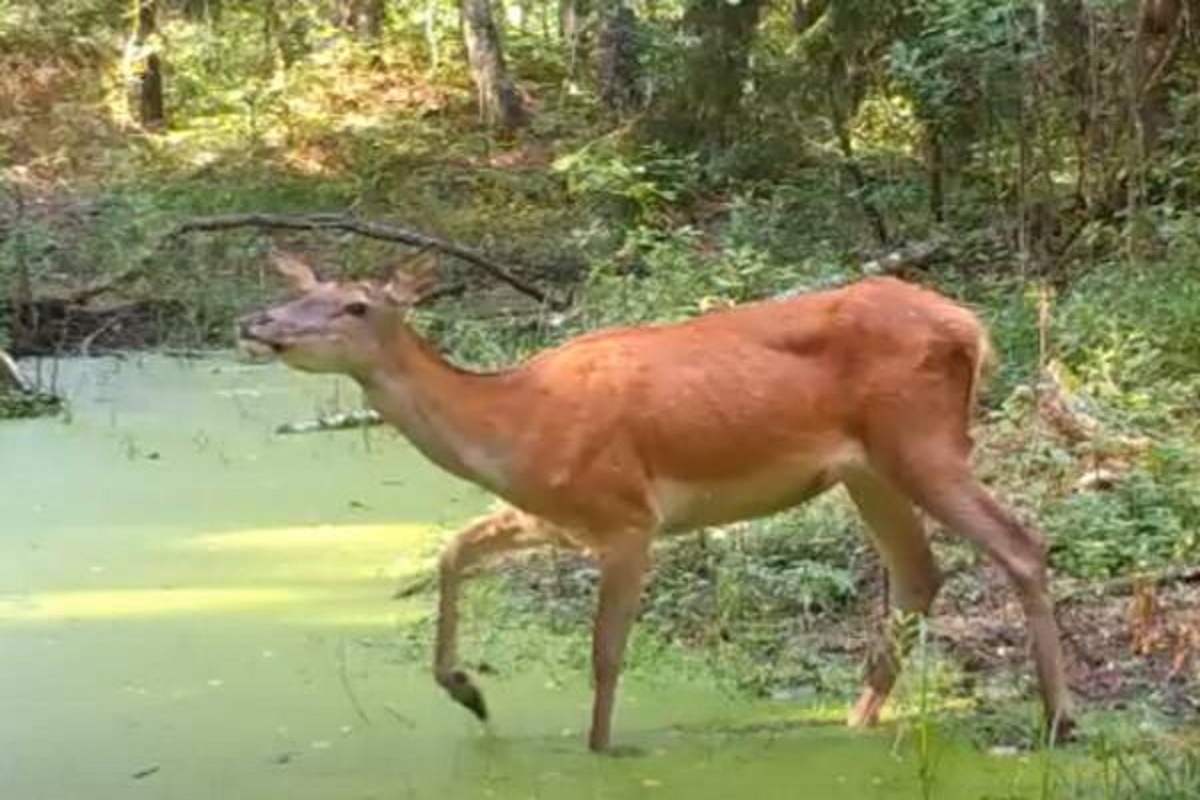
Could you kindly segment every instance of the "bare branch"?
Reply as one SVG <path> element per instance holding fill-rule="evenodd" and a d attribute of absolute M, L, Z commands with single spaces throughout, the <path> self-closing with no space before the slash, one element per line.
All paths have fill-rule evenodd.
<path fill-rule="evenodd" d="M 555 305 L 544 291 L 479 253 L 463 246 L 396 225 L 372 221 L 335 213 L 318 213 L 298 215 L 284 215 L 260 213 L 245 213 L 192 218 L 178 225 L 168 236 L 177 236 L 185 233 L 215 231 L 250 227 L 272 229 L 321 231 L 341 231 L 379 240 L 397 242 L 417 247 L 430 248 L 457 258 L 481 269 L 491 276 L 539 302 Z"/>
<path fill-rule="evenodd" d="M 27 394 L 32 394 L 34 390 L 32 383 L 25 376 L 13 358 L 4 350 L 0 348 L 0 393 L 12 389 Z"/>

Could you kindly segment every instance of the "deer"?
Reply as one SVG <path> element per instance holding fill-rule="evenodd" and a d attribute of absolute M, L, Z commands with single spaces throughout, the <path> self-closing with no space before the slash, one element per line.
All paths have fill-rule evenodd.
<path fill-rule="evenodd" d="M 757 518 L 791 508 L 840 485 L 848 493 L 888 574 L 888 603 L 907 614 L 927 615 L 943 581 L 926 533 L 925 515 L 978 547 L 1004 570 L 1022 604 L 1049 735 L 1061 740 L 1073 729 L 1072 703 L 1049 586 L 1045 540 L 994 497 L 972 472 L 970 426 L 978 392 L 994 360 L 987 331 L 974 312 L 933 290 L 889 276 L 869 277 L 842 286 L 735 305 L 676 322 L 611 328 L 579 335 L 503 370 L 476 373 L 450 363 L 413 325 L 408 312 L 436 290 L 436 253 L 425 250 L 376 281 L 324 281 L 298 256 L 275 252 L 270 262 L 291 287 L 288 301 L 239 319 L 242 346 L 304 372 L 345 374 L 361 387 L 366 402 L 436 466 L 499 497 L 500 506 L 453 535 L 439 558 L 434 678 L 452 698 L 486 722 L 488 708 L 474 678 L 457 663 L 458 601 L 463 581 L 497 556 L 544 545 L 574 548 L 596 560 L 599 577 L 592 640 L 593 705 L 587 743 L 592 751 L 609 750 L 619 674 L 657 538 Z M 864 684 L 847 717 L 851 726 L 875 726 L 901 669 L 893 647 L 877 647 L 866 660 Z"/>

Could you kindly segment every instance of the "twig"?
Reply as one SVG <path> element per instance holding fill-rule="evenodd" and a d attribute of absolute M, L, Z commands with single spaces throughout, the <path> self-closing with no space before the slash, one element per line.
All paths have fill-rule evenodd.
<path fill-rule="evenodd" d="M 372 221 L 336 213 L 316 213 L 300 215 L 285 215 L 261 213 L 245 213 L 192 218 L 178 225 L 168 237 L 192 232 L 215 231 L 249 227 L 275 229 L 319 231 L 335 230 L 385 241 L 398 242 L 422 248 L 431 248 L 469 263 L 540 303 L 555 305 L 544 291 L 514 274 L 492 260 L 473 250 L 454 243 L 396 225 Z"/>
<path fill-rule="evenodd" d="M 94 342 L 102 335 L 110 330 L 121 322 L 120 315 L 115 315 L 83 339 L 79 347 L 80 355 L 85 358 L 89 357 L 91 348 Z"/>
<path fill-rule="evenodd" d="M 393 717 L 400 724 L 404 727 L 411 729 L 416 727 L 414 722 L 391 705 L 385 704 L 383 707 L 385 711 Z"/>
<path fill-rule="evenodd" d="M 340 681 L 349 700 L 359 718 L 366 724 L 370 724 L 370 720 L 360 703 L 349 679 L 346 663 L 346 642 L 343 637 L 339 642 L 338 657 L 338 670 Z"/>
<path fill-rule="evenodd" d="M 433 586 L 438 578 L 435 571 L 431 569 L 411 577 L 404 581 L 397 587 L 392 596 L 393 600 L 406 599 L 412 597 L 425 591 Z"/>
<path fill-rule="evenodd" d="M 1200 566 L 1168 568 L 1157 572 L 1129 575 L 1098 582 L 1085 582 L 1069 589 L 1060 595 L 1060 602 L 1066 603 L 1098 597 L 1120 595 L 1130 593 L 1139 585 L 1148 585 L 1156 587 L 1200 582 Z"/>

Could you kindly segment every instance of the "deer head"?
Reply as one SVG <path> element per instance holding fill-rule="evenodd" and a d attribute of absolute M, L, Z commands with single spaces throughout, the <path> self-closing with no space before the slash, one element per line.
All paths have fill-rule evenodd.
<path fill-rule="evenodd" d="M 378 363 L 404 323 L 407 312 L 427 295 L 435 282 L 436 253 L 426 249 L 399 265 L 384 280 L 343 282 L 320 280 L 309 265 L 293 255 L 274 251 L 270 257 L 271 266 L 289 285 L 293 296 L 288 302 L 242 317 L 238 327 L 241 348 L 253 356 L 277 356 L 291 367 L 309 372 L 363 375 Z"/>

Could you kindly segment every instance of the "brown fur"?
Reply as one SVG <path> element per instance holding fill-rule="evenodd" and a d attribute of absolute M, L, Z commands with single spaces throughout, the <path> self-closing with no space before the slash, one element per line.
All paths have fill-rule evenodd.
<path fill-rule="evenodd" d="M 872 278 L 840 288 L 740 306 L 672 324 L 619 328 L 580 336 L 508 370 L 486 375 L 467 372 L 448 364 L 403 321 L 403 305 L 418 298 L 417 279 L 400 274 L 383 291 L 313 282 L 290 259 L 280 267 L 305 296 L 247 322 L 245 336 L 277 348 L 284 360 L 306 370 L 346 372 L 360 381 L 371 404 L 437 464 L 498 494 L 512 505 L 467 527 L 448 548 L 442 562 L 442 598 L 435 674 L 451 695 L 481 714 L 482 696 L 455 663 L 456 599 L 462 574 L 484 557 L 538 543 L 569 543 L 597 555 L 602 574 L 593 653 L 597 686 L 590 745 L 607 748 L 618 670 L 655 536 L 759 516 L 794 505 L 834 485 L 844 484 L 861 512 L 892 575 L 892 601 L 909 612 L 927 612 L 940 582 L 914 504 L 982 546 L 1007 569 L 1027 606 L 1046 711 L 1065 728 L 1071 707 L 1062 673 L 1060 646 L 1045 585 L 1044 549 L 1039 537 L 1016 522 L 975 480 L 969 467 L 971 406 L 991 357 L 985 330 L 973 313 L 938 294 L 892 278 Z M 897 664 L 890 658 L 872 664 L 853 721 L 872 724 L 895 679 Z M 359 319 L 340 311 L 344 301 L 370 302 L 371 312 Z"/>

